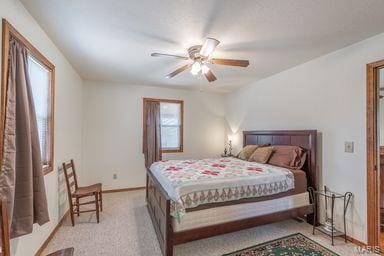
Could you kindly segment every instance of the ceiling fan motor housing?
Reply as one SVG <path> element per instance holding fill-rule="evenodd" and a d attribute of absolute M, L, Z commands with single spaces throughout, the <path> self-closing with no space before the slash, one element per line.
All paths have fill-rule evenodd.
<path fill-rule="evenodd" d="M 200 52 L 202 45 L 197 45 L 193 46 L 189 48 L 188 47 L 188 52 L 190 59 L 195 60 L 193 61 L 198 61 L 203 59 L 201 55 L 200 56 Z"/>

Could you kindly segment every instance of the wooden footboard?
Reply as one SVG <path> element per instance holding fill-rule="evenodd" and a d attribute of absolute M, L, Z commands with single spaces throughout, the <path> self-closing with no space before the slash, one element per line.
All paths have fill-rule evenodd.
<path fill-rule="evenodd" d="M 170 204 L 170 199 L 167 194 L 162 188 L 162 187 L 152 175 L 149 170 L 147 172 L 147 179 L 146 194 L 147 206 L 154 228 L 159 242 L 160 248 L 164 256 L 172 256 L 173 254 L 172 234 L 173 234 L 171 225 Z"/>
<path fill-rule="evenodd" d="M 173 234 L 173 244 L 175 245 L 184 243 L 205 238 L 237 231 L 254 227 L 271 223 L 279 221 L 301 217 L 308 214 L 313 213 L 313 205 L 308 205 L 300 207 L 283 211 L 272 213 L 251 218 L 232 221 L 231 222 L 223 223 L 197 228 L 191 230 L 181 231 Z"/>
<path fill-rule="evenodd" d="M 156 179 L 148 169 L 147 176 L 146 197 L 148 210 L 157 236 L 162 254 L 165 256 L 173 256 L 173 246 L 179 244 L 204 238 L 236 231 L 286 219 L 289 219 L 299 217 L 313 213 L 313 204 L 279 212 L 272 213 L 251 218 L 224 223 L 178 232 L 174 232 L 172 226 L 172 219 L 170 212 L 171 201 L 168 195 Z"/>

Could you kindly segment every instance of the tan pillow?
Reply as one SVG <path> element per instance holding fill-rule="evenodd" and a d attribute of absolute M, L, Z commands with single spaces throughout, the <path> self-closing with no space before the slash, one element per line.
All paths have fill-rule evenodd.
<path fill-rule="evenodd" d="M 248 160 L 249 158 L 252 154 L 259 146 L 260 145 L 248 145 L 244 147 L 238 155 L 237 157 L 240 159 L 244 160 Z"/>
<path fill-rule="evenodd" d="M 301 169 L 303 166 L 306 160 L 306 152 L 301 148 L 297 146 L 286 146 L 280 145 L 282 146 L 274 146 L 274 151 L 271 157 L 268 162 L 269 164 L 282 167 L 294 169 Z"/>
<path fill-rule="evenodd" d="M 261 163 L 263 164 L 267 163 L 273 152 L 273 147 L 269 146 L 267 147 L 258 147 L 253 153 L 248 160 L 248 161 Z"/>

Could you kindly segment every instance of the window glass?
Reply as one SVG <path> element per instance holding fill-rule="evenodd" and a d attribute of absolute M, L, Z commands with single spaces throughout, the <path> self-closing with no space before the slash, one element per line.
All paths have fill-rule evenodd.
<path fill-rule="evenodd" d="M 179 103 L 160 102 L 161 127 L 161 142 L 163 150 L 171 149 L 180 149 L 181 143 L 180 135 L 181 131 L 181 104 Z"/>
<path fill-rule="evenodd" d="M 28 71 L 30 79 L 36 114 L 38 130 L 43 166 L 48 166 L 50 162 L 51 157 L 50 142 L 50 99 L 51 94 L 50 87 L 50 80 L 51 78 L 50 71 L 42 65 L 29 54 L 28 61 Z"/>

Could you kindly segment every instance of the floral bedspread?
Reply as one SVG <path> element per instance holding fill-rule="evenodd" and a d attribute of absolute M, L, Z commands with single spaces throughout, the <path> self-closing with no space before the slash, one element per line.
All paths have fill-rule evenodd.
<path fill-rule="evenodd" d="M 236 200 L 246 198 L 258 197 L 276 194 L 290 190 L 294 188 L 294 177 L 292 172 L 288 169 L 265 164 L 261 164 L 254 162 L 249 162 L 234 158 L 217 158 L 215 159 L 189 160 L 164 160 L 159 162 L 153 163 L 150 169 L 153 174 L 165 189 L 172 200 L 171 205 L 171 215 L 176 218 L 180 218 L 184 215 L 187 208 L 192 208 L 203 204 Z"/>

